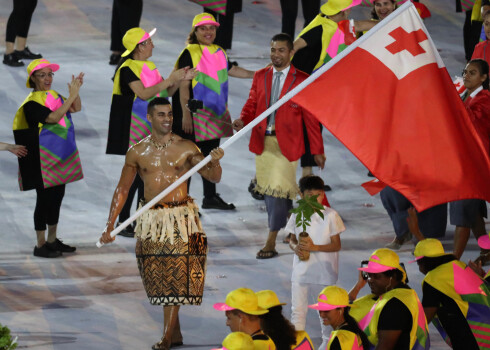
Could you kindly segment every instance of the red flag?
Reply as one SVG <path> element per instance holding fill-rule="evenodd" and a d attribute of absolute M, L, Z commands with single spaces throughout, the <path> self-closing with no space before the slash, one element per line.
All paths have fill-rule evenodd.
<path fill-rule="evenodd" d="M 438 204 L 461 199 L 478 198 L 490 201 L 490 159 L 472 123 L 444 65 L 415 7 L 407 2 L 317 72 L 320 76 L 292 99 L 313 114 L 358 158 L 383 182 L 402 193 L 420 211 Z"/>

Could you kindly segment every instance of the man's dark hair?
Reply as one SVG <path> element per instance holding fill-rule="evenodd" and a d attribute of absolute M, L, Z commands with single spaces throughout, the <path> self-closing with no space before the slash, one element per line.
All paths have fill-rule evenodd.
<path fill-rule="evenodd" d="M 170 105 L 170 103 L 168 100 L 168 99 L 161 97 L 156 97 L 149 102 L 147 108 L 147 114 L 152 115 L 155 106 L 160 105 Z"/>
<path fill-rule="evenodd" d="M 418 260 L 417 259 L 417 264 L 422 266 L 427 272 L 429 272 L 441 265 L 449 262 L 457 260 L 456 256 L 452 254 L 448 254 L 438 257 L 424 257 Z"/>
<path fill-rule="evenodd" d="M 319 177 L 314 175 L 308 175 L 303 177 L 299 180 L 299 184 L 300 192 L 303 193 L 307 190 L 324 190 L 324 184 L 323 180 Z"/>
<path fill-rule="evenodd" d="M 279 41 L 286 42 L 289 50 L 293 50 L 294 46 L 292 37 L 289 34 L 285 33 L 280 33 L 275 35 L 274 35 L 271 40 L 271 42 L 275 41 Z"/>

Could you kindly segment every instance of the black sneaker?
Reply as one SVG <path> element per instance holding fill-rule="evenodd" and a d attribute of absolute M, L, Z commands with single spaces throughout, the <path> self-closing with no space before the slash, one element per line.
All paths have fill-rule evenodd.
<path fill-rule="evenodd" d="M 4 54 L 4 56 L 3 63 L 9 66 L 14 67 L 19 67 L 24 66 L 24 62 L 20 59 L 17 56 L 15 52 L 8 54 Z"/>
<path fill-rule="evenodd" d="M 231 210 L 235 209 L 235 208 L 234 204 L 230 203 L 226 203 L 219 195 L 217 192 L 213 197 L 207 198 L 206 197 L 203 199 L 202 206 L 203 209 L 212 209 L 227 210 Z"/>
<path fill-rule="evenodd" d="M 62 252 L 57 250 L 52 250 L 48 245 L 47 241 L 44 245 L 39 248 L 36 245 L 34 248 L 33 255 L 37 257 L 50 258 L 54 258 L 58 257 L 62 255 Z"/>
<path fill-rule="evenodd" d="M 42 58 L 42 55 L 39 53 L 34 53 L 30 51 L 28 47 L 25 47 L 25 49 L 21 51 L 15 50 L 15 52 L 16 56 L 20 59 L 37 59 Z"/>
<path fill-rule="evenodd" d="M 62 252 L 64 252 L 71 253 L 76 251 L 76 247 L 73 247 L 65 244 L 57 238 L 56 238 L 54 242 L 52 243 L 46 242 L 46 244 L 49 249 L 56 250 Z"/>
<path fill-rule="evenodd" d="M 129 225 L 117 234 L 117 235 L 130 238 L 134 238 L 135 233 L 134 229 L 134 225 L 133 223 Z M 120 225 L 120 222 L 118 222 L 116 227 Z"/>

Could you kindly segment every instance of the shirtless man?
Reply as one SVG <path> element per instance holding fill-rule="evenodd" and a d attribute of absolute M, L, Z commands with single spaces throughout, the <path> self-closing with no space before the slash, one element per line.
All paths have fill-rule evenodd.
<path fill-rule="evenodd" d="M 150 302 L 155 305 L 163 305 L 164 313 L 164 328 L 162 340 L 153 345 L 152 349 L 168 349 L 172 346 L 182 345 L 178 313 L 180 305 L 188 304 L 199 305 L 202 300 L 206 263 L 207 241 L 199 220 L 198 209 L 188 194 L 187 182 L 185 182 L 166 196 L 156 205 L 141 215 L 137 220 L 136 229 L 136 258 L 145 289 Z M 107 224 L 100 241 L 107 244 L 115 240 L 110 235 L 117 217 L 123 206 L 136 173 L 143 179 L 146 201 L 151 200 L 204 158 L 198 147 L 192 142 L 172 133 L 172 123 L 173 119 L 171 106 L 166 98 L 155 98 L 148 105 L 147 117 L 152 126 L 152 134 L 141 141 L 128 150 L 119 183 L 114 193 Z M 219 147 L 210 152 L 212 160 L 198 172 L 211 182 L 220 182 L 222 171 L 219 161 L 225 152 Z"/>

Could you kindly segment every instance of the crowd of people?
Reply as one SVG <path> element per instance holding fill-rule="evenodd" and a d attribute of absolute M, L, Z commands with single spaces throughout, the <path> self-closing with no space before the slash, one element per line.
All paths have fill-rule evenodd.
<path fill-rule="evenodd" d="M 339 253 L 342 247 L 340 235 L 345 229 L 341 216 L 328 204 L 323 180 L 307 171 L 297 183 L 296 174 L 299 159 L 308 152 L 311 159 L 303 165 L 324 167 L 326 159 L 320 125 L 308 111 L 289 101 L 252 128 L 249 149 L 255 156 L 256 177 L 253 190 L 265 198 L 268 221 L 268 236 L 256 259 L 269 259 L 279 255 L 275 247 L 279 230 L 285 228 L 294 257 L 291 281 L 291 322 L 281 314 L 284 305 L 272 289 L 255 292 L 247 288 L 239 288 L 228 293 L 225 302 L 213 305 L 216 310 L 225 311 L 226 323 L 232 333 L 222 342 L 225 349 L 314 349 L 305 328 L 308 308 L 318 311 L 322 336 L 321 349 L 430 349 L 428 322 L 433 322 L 452 349 L 480 349 L 490 347 L 490 288 L 482 266 L 490 260 L 489 239 L 483 218 L 487 216 L 486 202 L 479 199 L 467 199 L 449 203 L 450 223 L 456 226 L 453 253 L 446 253 L 438 239 L 444 235 L 447 218 L 447 203 L 417 214 L 403 195 L 388 187 L 381 192 L 382 201 L 394 225 L 396 237 L 389 247 L 377 249 L 359 269 L 359 280 L 349 292 L 337 285 Z M 198 171 L 203 179 L 204 196 L 201 207 L 232 211 L 236 206 L 224 201 L 215 189 L 222 176 L 220 140 L 245 127 L 297 85 L 396 9 L 396 0 L 373 0 L 372 19 L 349 21 L 350 9 L 361 0 L 328 0 L 295 39 L 285 33 L 273 35 L 270 42 L 270 65 L 255 72 L 229 61 L 225 48 L 215 44 L 220 24 L 210 12 L 194 16 L 186 46 L 178 57 L 173 71 L 165 80 L 150 59 L 154 47 L 152 37 L 157 32 L 135 27 L 125 32 L 120 45 L 112 44 L 111 64 L 116 62 L 106 154 L 125 155 L 124 166 L 113 196 L 106 226 L 100 239 L 102 243 L 114 242 L 111 231 L 130 217 L 130 210 L 136 191 L 139 208 L 149 202 L 207 156 L 212 159 Z M 82 179 L 83 175 L 71 114 L 82 110 L 80 92 L 85 74 L 72 75 L 67 98 L 52 89 L 54 74 L 61 66 L 31 52 L 24 43 L 29 25 L 24 23 L 22 29 L 7 31 L 7 49 L 3 63 L 12 66 L 23 66 L 21 59 L 34 59 L 27 67 L 26 87 L 32 90 L 16 112 L 13 128 L 16 145 L 0 143 L 0 150 L 7 150 L 19 157 L 19 182 L 21 191 L 36 189 L 34 224 L 37 240 L 33 253 L 36 257 L 55 258 L 77 250 L 58 239 L 57 228 L 66 184 Z M 163 306 L 164 324 L 162 337 L 152 348 L 166 350 L 183 344 L 178 311 L 181 305 L 201 305 L 206 271 L 207 239 L 199 218 L 199 208 L 189 193 L 190 180 L 183 183 L 142 214 L 119 234 L 136 238 L 136 259 L 145 290 L 151 304 Z M 484 0 L 480 6 L 485 40 L 478 44 L 463 71 L 464 91 L 460 97 L 483 145 L 490 155 L 490 107 L 489 74 L 490 4 Z M 425 275 L 421 299 L 409 285 L 407 273 L 395 251 L 414 235 L 418 241 L 414 253 L 420 272 Z M 232 121 L 228 109 L 228 76 L 253 80 L 248 98 L 238 119 Z M 314 208 L 307 227 L 299 228 L 299 213 L 290 214 L 292 202 L 298 195 Z M 479 258 L 467 265 L 460 261 L 471 231 L 482 248 Z M 113 43 L 117 41 L 118 19 L 113 19 Z M 367 283 L 372 292 L 358 299 L 358 294 Z M 34 0 L 29 6 L 30 16 L 36 5 Z M 333 40 L 340 30 L 343 41 Z M 141 11 L 132 15 L 139 22 Z M 13 41 L 21 46 L 13 52 Z M 285 22 L 283 27 L 291 31 L 291 25 Z M 19 11 L 19 0 L 12 16 Z"/>

